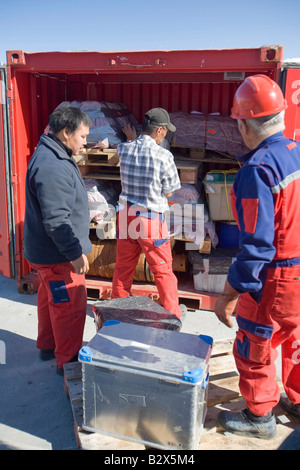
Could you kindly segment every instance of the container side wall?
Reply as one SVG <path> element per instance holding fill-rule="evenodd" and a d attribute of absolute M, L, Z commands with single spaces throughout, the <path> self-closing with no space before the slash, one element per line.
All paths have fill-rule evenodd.
<path fill-rule="evenodd" d="M 3 275 L 7 277 L 14 277 L 14 261 L 13 257 L 14 253 L 14 241 L 12 207 L 10 181 L 10 154 L 8 128 L 8 115 L 6 89 L 6 76 L 4 68 L 0 68 L 0 202 L 1 200 L 0 209 L 0 275 Z"/>
<path fill-rule="evenodd" d="M 104 75 L 100 77 L 80 77 L 68 76 L 67 81 L 67 101 L 76 100 L 80 101 L 89 100 L 126 103 L 140 123 L 146 111 L 154 107 L 163 107 L 170 112 L 182 111 L 186 112 L 197 111 L 205 113 L 218 112 L 223 115 L 229 115 L 234 94 L 240 82 L 222 82 L 223 74 L 211 73 L 202 77 L 196 74 L 169 74 L 164 77 L 153 74 L 144 75 L 140 77 L 133 75 L 118 76 Z"/>

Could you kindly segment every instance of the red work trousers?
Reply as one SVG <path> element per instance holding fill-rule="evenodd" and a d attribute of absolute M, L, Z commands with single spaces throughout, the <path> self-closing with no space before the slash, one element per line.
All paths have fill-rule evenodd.
<path fill-rule="evenodd" d="M 37 348 L 42 349 L 54 349 L 57 365 L 63 368 L 63 364 L 71 361 L 79 351 L 82 346 L 83 334 L 86 316 L 87 300 L 87 296 L 84 276 L 75 273 L 72 263 L 65 263 L 49 265 L 30 264 L 37 271 L 40 281 L 38 292 L 37 310 L 38 312 L 38 329 Z"/>
<path fill-rule="evenodd" d="M 239 326 L 234 346 L 234 354 L 238 371 L 240 375 L 240 390 L 250 411 L 256 415 L 261 416 L 266 416 L 278 402 L 280 398 L 280 391 L 276 379 L 276 368 L 275 361 L 278 354 L 276 348 L 281 344 L 282 364 L 282 380 L 287 396 L 294 405 L 300 403 L 300 290 L 300 266 L 268 268 L 262 298 L 259 304 L 247 293 L 241 295 L 237 307 L 237 322 Z"/>
<path fill-rule="evenodd" d="M 145 254 L 146 260 L 153 275 L 160 299 L 165 309 L 180 319 L 182 314 L 179 306 L 178 289 L 178 282 L 172 268 L 172 254 L 167 225 L 164 214 L 151 215 L 145 208 L 140 208 L 140 213 L 137 207 L 127 206 L 120 210 L 118 218 L 118 231 L 116 263 L 114 271 L 112 290 L 112 298 L 127 297 L 131 295 L 131 288 L 135 269 L 141 252 Z"/>

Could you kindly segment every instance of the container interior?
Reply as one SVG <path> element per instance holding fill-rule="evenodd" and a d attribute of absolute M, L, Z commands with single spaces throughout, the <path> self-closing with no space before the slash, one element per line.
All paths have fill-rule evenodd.
<path fill-rule="evenodd" d="M 134 74 L 64 74 L 26 73 L 18 72 L 15 76 L 19 98 L 20 113 L 16 116 L 20 121 L 17 128 L 21 134 L 19 125 L 23 122 L 23 132 L 24 144 L 32 151 L 36 145 L 48 121 L 49 114 L 63 101 L 98 101 L 119 102 L 127 104 L 130 110 L 140 123 L 143 119 L 144 113 L 154 107 L 162 107 L 171 112 L 182 111 L 186 112 L 197 111 L 207 114 L 212 113 L 219 113 L 224 116 L 229 116 L 234 94 L 240 82 L 232 81 L 224 81 L 224 72 L 206 73 L 174 73 L 165 75 L 153 73 L 139 75 L 138 73 Z"/>
<path fill-rule="evenodd" d="M 13 165 L 13 170 L 18 176 L 19 187 L 15 197 L 16 239 L 17 251 L 20 255 L 18 262 L 18 279 L 23 278 L 30 270 L 28 265 L 22 254 L 23 224 L 25 209 L 25 176 L 28 163 L 41 135 L 48 123 L 48 118 L 52 111 L 63 101 L 100 101 L 125 103 L 138 122 L 142 124 L 144 113 L 154 107 L 163 107 L 170 113 L 178 111 L 190 112 L 197 111 L 205 114 L 218 113 L 223 116 L 229 116 L 235 91 L 246 76 L 263 72 L 252 70 L 246 71 L 229 76 L 225 69 L 213 72 L 169 71 L 129 71 L 73 73 L 45 71 L 45 65 L 42 71 L 35 70 L 29 71 L 16 66 L 12 69 L 11 82 L 14 91 L 12 108 L 13 112 L 13 120 L 11 124 Z M 212 168 L 218 168 L 217 164 Z M 271 74 L 270 70 L 265 73 Z M 209 166 L 207 170 L 213 169 Z"/>

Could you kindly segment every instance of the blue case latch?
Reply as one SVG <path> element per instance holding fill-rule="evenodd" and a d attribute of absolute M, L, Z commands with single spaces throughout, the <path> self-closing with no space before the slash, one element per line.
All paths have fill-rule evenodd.
<path fill-rule="evenodd" d="M 192 383 L 198 383 L 202 381 L 203 379 L 204 372 L 203 369 L 199 368 L 197 369 L 193 369 L 184 373 L 183 376 L 183 380 Z"/>
<path fill-rule="evenodd" d="M 92 360 L 93 354 L 89 347 L 85 346 L 80 349 L 78 357 L 79 359 L 80 360 L 84 362 L 92 362 Z"/>

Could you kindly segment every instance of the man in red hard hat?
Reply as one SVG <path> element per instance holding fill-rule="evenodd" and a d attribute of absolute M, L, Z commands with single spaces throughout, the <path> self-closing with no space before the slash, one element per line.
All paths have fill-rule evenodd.
<path fill-rule="evenodd" d="M 215 313 L 225 325 L 232 327 L 231 316 L 235 311 L 238 327 L 233 352 L 240 377 L 239 386 L 247 407 L 239 412 L 222 411 L 217 418 L 219 423 L 226 431 L 242 435 L 271 439 L 276 433 L 276 424 L 272 409 L 280 401 L 285 410 L 300 419 L 300 246 L 299 241 L 300 219 L 300 144 L 284 137 L 284 113 L 287 105 L 280 88 L 275 82 L 265 75 L 254 75 L 246 79 L 235 94 L 231 117 L 238 120 L 238 126 L 244 141 L 251 151 L 241 158 L 243 164 L 237 174 L 231 193 L 231 203 L 234 215 L 240 231 L 240 252 L 229 271 L 224 290 L 216 302 Z M 280 344 L 282 348 L 282 380 L 286 393 L 281 396 L 276 379 L 276 349 Z"/>

